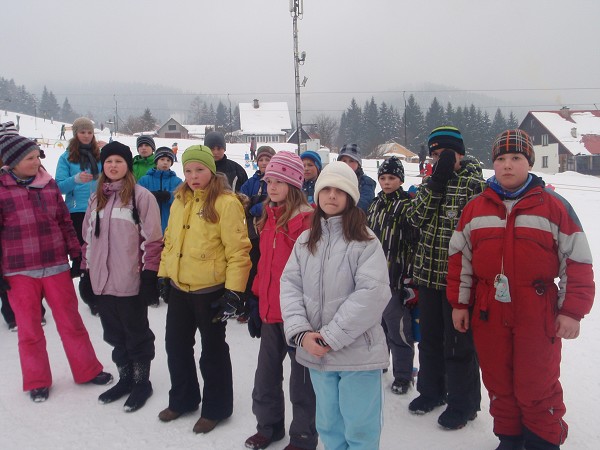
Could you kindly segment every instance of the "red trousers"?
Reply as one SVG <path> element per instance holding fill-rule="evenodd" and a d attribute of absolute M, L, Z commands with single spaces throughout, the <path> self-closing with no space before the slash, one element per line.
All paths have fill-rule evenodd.
<path fill-rule="evenodd" d="M 80 383 L 88 382 L 101 372 L 103 367 L 98 360 L 78 310 L 78 301 L 70 275 L 68 270 L 59 274 L 42 278 L 34 278 L 22 275 L 6 276 L 11 288 L 8 293 L 10 303 L 14 311 L 18 330 L 18 346 L 23 379 L 23 390 L 28 391 L 38 388 L 52 386 L 52 376 L 46 346 L 46 339 L 40 322 L 41 314 L 41 299 L 43 295 L 52 312 L 75 382 Z"/>

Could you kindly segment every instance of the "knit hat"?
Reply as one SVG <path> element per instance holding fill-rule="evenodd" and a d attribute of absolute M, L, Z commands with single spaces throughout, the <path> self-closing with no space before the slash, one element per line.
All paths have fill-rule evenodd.
<path fill-rule="evenodd" d="M 344 144 L 341 149 L 337 159 L 339 162 L 343 156 L 348 156 L 357 161 L 360 166 L 362 166 L 362 160 L 359 149 L 358 144 L 353 143 L 351 144 Z"/>
<path fill-rule="evenodd" d="M 167 157 L 171 159 L 171 163 L 173 164 L 176 159 L 174 152 L 169 148 L 164 146 L 158 148 L 155 153 L 154 159 L 154 163 L 157 163 L 158 160 L 163 157 Z"/>
<path fill-rule="evenodd" d="M 405 178 L 403 165 L 400 159 L 396 156 L 392 156 L 384 161 L 379 167 L 378 172 L 378 177 L 379 177 L 385 174 L 389 174 L 398 177 L 403 183 Z"/>
<path fill-rule="evenodd" d="M 18 135 L 18 131 L 16 127 L 12 121 L 11 121 L 4 123 L 0 123 L 0 138 L 2 138 L 2 136 L 13 135 Z"/>
<path fill-rule="evenodd" d="M 17 134 L 6 134 L 0 137 L 0 158 L 4 165 L 8 166 L 12 169 L 31 152 L 35 150 L 41 151 L 40 150 L 39 146 L 31 140 Z"/>
<path fill-rule="evenodd" d="M 299 156 L 294 153 L 286 151 L 280 151 L 272 157 L 265 171 L 264 178 L 273 178 L 287 183 L 300 189 L 302 189 L 304 178 L 304 171 L 303 164 Z"/>
<path fill-rule="evenodd" d="M 137 138 L 136 145 L 136 149 L 140 147 L 142 144 L 146 144 L 152 148 L 153 153 L 156 149 L 156 145 L 153 138 L 150 136 L 142 135 Z"/>
<path fill-rule="evenodd" d="M 306 151 L 300 155 L 300 157 L 303 161 L 305 159 L 309 159 L 313 161 L 319 172 L 323 171 L 322 170 L 322 162 L 320 156 L 317 152 L 312 151 L 308 150 L 310 151 Z"/>
<path fill-rule="evenodd" d="M 275 154 L 276 153 L 274 149 L 272 147 L 268 146 L 260 146 L 256 152 L 256 162 L 262 156 L 266 154 L 267 155 L 272 158 Z"/>
<path fill-rule="evenodd" d="M 443 126 L 434 129 L 430 134 L 428 140 L 428 146 L 430 155 L 436 150 L 441 148 L 446 149 L 451 149 L 462 155 L 465 155 L 465 148 L 463 138 L 461 133 L 457 128 L 450 126 Z"/>
<path fill-rule="evenodd" d="M 184 152 L 182 156 L 182 163 L 184 166 L 188 162 L 194 161 L 202 164 L 208 168 L 213 174 L 216 174 L 216 166 L 214 158 L 209 148 L 205 146 L 201 145 L 195 145 L 187 148 Z"/>
<path fill-rule="evenodd" d="M 122 157 L 126 162 L 129 170 L 133 172 L 133 158 L 132 153 L 129 147 L 117 141 L 113 141 L 105 145 L 101 150 L 100 155 L 100 160 L 103 167 L 105 162 L 105 161 L 109 156 L 116 155 Z"/>
<path fill-rule="evenodd" d="M 94 132 L 94 125 L 92 121 L 88 118 L 86 117 L 82 117 L 78 118 L 73 122 L 72 127 L 73 136 L 76 137 L 78 132 L 81 131 L 88 129 Z"/>
<path fill-rule="evenodd" d="M 205 135 L 204 142 L 204 146 L 205 146 L 212 150 L 213 148 L 218 147 L 226 149 L 226 144 L 225 139 L 222 133 L 214 131 L 211 131 Z"/>
<path fill-rule="evenodd" d="M 525 132 L 519 129 L 513 129 L 511 130 L 506 130 L 496 137 L 492 147 L 492 160 L 494 161 L 501 155 L 509 153 L 520 153 L 524 155 L 528 161 L 530 166 L 533 166 L 535 161 L 535 155 L 533 145 L 530 136 Z"/>
<path fill-rule="evenodd" d="M 328 164 L 323 170 L 315 183 L 314 198 L 318 205 L 319 192 L 326 187 L 334 187 L 344 191 L 354 200 L 355 204 L 357 204 L 360 198 L 360 194 L 358 184 L 358 178 L 352 169 L 345 163 L 339 161 L 335 161 Z"/>

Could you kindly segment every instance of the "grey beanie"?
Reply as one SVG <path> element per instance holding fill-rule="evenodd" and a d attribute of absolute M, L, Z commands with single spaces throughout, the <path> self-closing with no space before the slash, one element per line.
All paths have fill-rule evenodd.
<path fill-rule="evenodd" d="M 344 144 L 341 149 L 337 159 L 339 162 L 343 156 L 347 156 L 357 161 L 360 166 L 362 166 L 362 160 L 359 149 L 358 144 L 353 143 L 349 144 Z"/>

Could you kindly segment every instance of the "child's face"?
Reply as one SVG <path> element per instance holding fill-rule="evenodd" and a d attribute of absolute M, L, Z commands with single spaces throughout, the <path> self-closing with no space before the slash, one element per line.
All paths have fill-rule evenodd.
<path fill-rule="evenodd" d="M 345 163 L 352 168 L 353 171 L 356 172 L 358 170 L 359 164 L 357 161 L 352 158 L 348 156 L 344 155 L 339 159 L 340 161 Z"/>
<path fill-rule="evenodd" d="M 139 146 L 137 150 L 138 150 L 139 155 L 145 158 L 149 156 L 153 153 L 152 147 L 151 147 L 147 144 L 144 143 Z"/>
<path fill-rule="evenodd" d="M 36 175 L 41 165 L 40 156 L 39 150 L 33 150 L 26 155 L 12 170 L 15 175 L 20 178 L 23 179 L 32 177 Z"/>
<path fill-rule="evenodd" d="M 169 170 L 172 164 L 171 159 L 168 157 L 160 157 L 156 162 L 156 166 L 157 170 L 165 171 Z"/>
<path fill-rule="evenodd" d="M 400 178 L 394 175 L 390 174 L 382 174 L 378 179 L 380 185 L 384 193 L 389 194 L 399 189 L 403 182 Z"/>
<path fill-rule="evenodd" d="M 225 149 L 220 147 L 213 147 L 211 150 L 212 153 L 215 161 L 219 161 L 224 158 Z"/>
<path fill-rule="evenodd" d="M 185 181 L 192 190 L 205 189 L 208 185 L 213 175 L 211 171 L 206 166 L 199 162 L 195 161 L 190 161 L 185 164 L 184 169 Z"/>
<path fill-rule="evenodd" d="M 94 136 L 94 132 L 92 130 L 88 129 L 84 129 L 77 132 L 77 136 L 76 134 L 77 139 L 81 144 L 88 145 L 91 143 Z"/>
<path fill-rule="evenodd" d="M 318 200 L 318 206 L 325 214 L 328 217 L 339 215 L 345 210 L 348 200 L 348 194 L 344 191 L 337 188 L 328 186 L 319 191 Z"/>
<path fill-rule="evenodd" d="M 128 172 L 128 168 L 125 159 L 120 156 L 116 155 L 110 155 L 105 161 L 103 165 L 103 171 L 106 177 L 108 177 L 111 182 L 114 182 L 120 180 L 125 177 L 126 173 Z"/>
<path fill-rule="evenodd" d="M 271 159 L 271 156 L 267 155 L 262 155 L 257 161 L 258 170 L 262 173 L 264 174 L 267 167 Z"/>
<path fill-rule="evenodd" d="M 286 182 L 278 180 L 270 177 L 265 180 L 267 184 L 267 192 L 271 201 L 279 205 L 283 203 L 287 197 L 289 190 L 289 186 Z"/>
<path fill-rule="evenodd" d="M 493 163 L 496 179 L 503 189 L 510 191 L 514 191 L 521 187 L 526 182 L 530 168 L 528 160 L 523 154 L 517 153 L 510 153 L 499 155 Z"/>
<path fill-rule="evenodd" d="M 318 175 L 318 171 L 317 167 L 313 161 L 309 158 L 306 158 L 302 160 L 304 168 L 304 177 L 306 181 L 310 181 L 316 179 Z"/>

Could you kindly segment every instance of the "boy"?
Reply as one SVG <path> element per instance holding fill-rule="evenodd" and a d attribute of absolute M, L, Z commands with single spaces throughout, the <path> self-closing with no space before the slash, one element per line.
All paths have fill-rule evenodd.
<path fill-rule="evenodd" d="M 303 192 L 307 198 L 309 204 L 317 206 L 314 197 L 314 191 L 316 182 L 319 175 L 323 168 L 320 156 L 317 152 L 311 151 L 310 150 L 302 153 L 300 156 L 304 166 L 304 181 L 302 189 Z"/>
<path fill-rule="evenodd" d="M 225 140 L 223 134 L 212 130 L 211 132 L 207 133 L 204 140 L 204 145 L 210 149 L 213 155 L 216 165 L 217 172 L 221 172 L 226 176 L 231 187 L 235 192 L 239 192 L 242 185 L 248 180 L 248 176 L 244 168 L 240 165 L 232 160 L 228 159 L 225 154 L 226 148 Z"/>
<path fill-rule="evenodd" d="M 345 163 L 350 166 L 355 173 L 358 179 L 360 196 L 357 206 L 366 213 L 370 203 L 374 199 L 376 183 L 371 178 L 364 174 L 362 167 L 362 160 L 359 149 L 358 144 L 344 144 L 338 156 L 337 160 Z"/>
<path fill-rule="evenodd" d="M 450 242 L 447 296 L 453 308 L 452 317 L 454 326 L 461 334 L 472 329 L 485 385 L 490 395 L 490 412 L 494 420 L 494 432 L 500 439 L 499 450 L 522 449 L 557 449 L 566 440 L 568 427 L 563 420 L 565 409 L 559 377 L 561 354 L 561 338 L 572 339 L 579 335 L 580 321 L 591 309 L 595 293 L 591 252 L 579 220 L 568 202 L 556 193 L 547 189 L 542 179 L 530 173 L 535 157 L 532 142 L 526 133 L 518 129 L 505 131 L 496 138 L 491 151 L 495 175 L 487 181 L 488 186 L 483 193 L 466 206 Z M 469 307 L 474 307 L 473 314 L 469 319 Z M 558 286 L 553 280 L 559 277 Z"/>
<path fill-rule="evenodd" d="M 454 330 L 451 319 L 451 308 L 446 299 L 446 278 L 449 240 L 457 224 L 462 210 L 469 200 L 482 191 L 485 186 L 480 165 L 465 157 L 465 145 L 460 131 L 456 127 L 442 126 L 433 130 L 428 139 L 429 153 L 435 163 L 433 174 L 421 185 L 406 214 L 411 224 L 421 230 L 420 238 L 415 257 L 413 279 L 419 287 L 419 306 L 421 339 L 419 343 L 419 374 L 416 387 L 420 395 L 409 404 L 409 411 L 414 414 L 425 414 L 447 402 L 447 409 L 438 417 L 438 422 L 444 429 L 455 430 L 464 427 L 469 420 L 474 420 L 480 408 L 481 395 L 479 369 L 471 334 L 460 333 Z"/>
<path fill-rule="evenodd" d="M 136 146 L 139 154 L 133 158 L 133 171 L 136 181 L 146 174 L 150 169 L 155 168 L 155 162 L 153 156 L 153 154 L 156 148 L 153 138 L 149 136 L 142 135 L 137 138 Z"/>
<path fill-rule="evenodd" d="M 404 169 L 401 161 L 395 156 L 383 161 L 378 170 L 378 180 L 382 189 L 369 207 L 367 215 L 368 225 L 381 242 L 387 260 L 392 296 L 390 301 L 383 313 L 383 320 L 388 346 L 392 355 L 394 381 L 390 390 L 395 394 L 406 394 L 411 384 L 414 354 L 414 341 L 412 327 L 412 319 L 409 306 L 415 304 L 415 290 L 405 287 L 405 281 L 410 280 L 412 269 L 411 265 L 415 247 L 418 242 L 418 231 L 407 223 L 405 212 L 411 201 L 408 193 L 403 190 L 402 185 L 404 181 Z"/>

